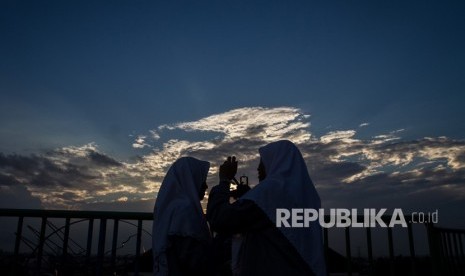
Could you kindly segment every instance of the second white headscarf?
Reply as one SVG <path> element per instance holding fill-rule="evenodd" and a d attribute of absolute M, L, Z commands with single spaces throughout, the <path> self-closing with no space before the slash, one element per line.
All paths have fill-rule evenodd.
<path fill-rule="evenodd" d="M 291 142 L 286 140 L 282 140 L 267 145 L 259 149 L 260 156 L 266 171 L 266 178 L 241 198 L 254 201 L 267 215 L 272 222 L 276 223 L 276 208 L 285 208 L 289 210 L 293 208 L 310 208 L 318 210 L 321 205 L 319 196 L 310 177 L 304 160 L 298 148 Z M 315 275 L 320 276 L 326 275 L 326 268 L 324 258 L 321 227 L 317 221 L 311 222 L 308 228 L 288 228 L 282 227 L 278 228 L 296 249 L 305 261 L 311 268 Z"/>

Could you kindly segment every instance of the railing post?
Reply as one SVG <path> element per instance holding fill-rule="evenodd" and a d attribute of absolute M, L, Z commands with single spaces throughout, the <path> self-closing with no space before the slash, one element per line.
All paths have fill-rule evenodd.
<path fill-rule="evenodd" d="M 393 241 L 392 228 L 390 227 L 387 228 L 388 234 L 388 241 L 389 255 L 390 271 L 390 275 L 393 276 L 395 275 L 394 262 L 394 252 Z"/>
<path fill-rule="evenodd" d="M 450 271 L 452 274 L 456 274 L 458 272 L 454 269 L 457 267 L 455 262 L 454 255 L 454 250 L 453 250 L 451 241 L 450 236 L 452 233 L 447 232 L 446 235 L 447 247 L 447 251 L 449 263 Z"/>
<path fill-rule="evenodd" d="M 38 249 L 37 258 L 37 272 L 40 273 L 41 269 L 43 254 L 43 249 L 45 241 L 45 233 L 46 229 L 47 217 L 42 217 L 40 234 L 39 237 Z"/>
<path fill-rule="evenodd" d="M 428 240 L 431 259 L 432 269 L 432 275 L 434 276 L 438 276 L 440 272 L 441 261 L 440 244 L 440 236 L 438 236 L 438 233 L 433 224 L 425 224 L 427 231 Z"/>
<path fill-rule="evenodd" d="M 458 233 L 459 252 L 460 257 L 459 257 L 461 265 L 462 273 L 465 274 L 465 257 L 463 249 L 463 245 L 461 236 L 463 235 L 462 233 Z"/>
<path fill-rule="evenodd" d="M 350 276 L 352 275 L 352 261 L 351 250 L 350 233 L 350 229 L 351 228 L 347 227 L 345 229 L 346 248 L 347 266 L 347 275 Z"/>
<path fill-rule="evenodd" d="M 412 227 L 412 224 L 409 220 L 408 225 L 408 229 L 409 247 L 410 255 L 411 259 L 411 263 L 412 267 L 411 266 L 412 271 L 412 275 L 417 275 L 416 270 L 416 257 L 414 243 L 414 239 Z"/>
<path fill-rule="evenodd" d="M 15 240 L 14 255 L 13 257 L 14 259 L 13 267 L 11 273 L 12 271 L 12 275 L 16 275 L 16 270 L 19 265 L 19 253 L 22 236 L 22 232 L 24 217 L 19 215 L 18 220 L 16 234 Z"/>
<path fill-rule="evenodd" d="M 19 216 L 18 219 L 16 235 L 15 241 L 14 256 L 16 260 L 19 256 L 19 252 L 22 236 L 22 231 L 24 218 L 23 216 Z"/>
<path fill-rule="evenodd" d="M 140 265 L 140 257 L 141 245 L 142 227 L 142 220 L 138 220 L 137 231 L 136 249 L 135 264 L 135 276 L 139 275 Z"/>
<path fill-rule="evenodd" d="M 64 263 L 65 265 L 68 252 L 68 246 L 70 227 L 70 218 L 66 218 L 65 223 L 65 228 L 63 240 L 63 248 L 62 252 L 63 258 L 63 265 Z"/>
<path fill-rule="evenodd" d="M 369 275 L 373 275 L 373 269 L 374 271 L 373 262 L 373 257 L 372 246 L 371 229 L 372 228 L 368 227 L 366 228 L 367 240 L 367 246 L 369 265 Z"/>
<path fill-rule="evenodd" d="M 95 219 L 91 218 L 89 220 L 87 237 L 86 254 L 86 262 L 88 266 L 90 263 L 91 254 L 92 248 L 93 232 L 93 228 L 94 220 Z"/>
<path fill-rule="evenodd" d="M 114 220 L 113 231 L 112 243 L 111 260 L 111 267 L 113 271 L 115 271 L 116 259 L 116 252 L 118 236 L 119 220 L 117 219 Z"/>
<path fill-rule="evenodd" d="M 106 228 L 107 219 L 105 218 L 101 218 L 100 220 L 100 224 L 99 237 L 98 244 L 97 271 L 97 275 L 103 275 L 103 266 L 105 251 Z"/>
<path fill-rule="evenodd" d="M 328 276 L 329 274 L 329 270 L 330 266 L 329 259 L 329 241 L 328 230 L 325 226 L 325 228 L 323 228 L 324 242 L 324 251 L 326 266 L 326 270 Z"/>
<path fill-rule="evenodd" d="M 441 270 L 442 270 L 441 273 L 451 274 L 451 266 L 449 256 L 449 250 L 447 242 L 447 233 L 442 231 L 440 233 L 441 238 L 442 260 L 443 260 Z"/>
<path fill-rule="evenodd" d="M 461 262 L 459 253 L 457 235 L 459 235 L 460 234 L 454 233 L 453 234 L 452 238 L 453 236 L 454 252 L 454 258 L 456 262 L 455 262 L 457 266 L 457 272 L 458 274 L 462 275 L 464 274 L 463 267 Z"/>

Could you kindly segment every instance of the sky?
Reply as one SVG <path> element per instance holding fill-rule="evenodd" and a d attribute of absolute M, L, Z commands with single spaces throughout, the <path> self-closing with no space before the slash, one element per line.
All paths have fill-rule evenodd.
<path fill-rule="evenodd" d="M 257 183 L 258 148 L 272 141 L 289 138 L 301 149 L 324 207 L 403 208 L 406 212 L 437 209 L 448 225 L 465 227 L 465 108 L 465 3 L 461 1 L 7 1 L 0 2 L 0 208 L 26 208 L 151 211 L 161 182 L 169 166 L 179 157 L 189 155 L 212 162 L 208 183 L 210 187 L 217 183 L 217 167 L 227 155 L 237 155 L 240 161 L 239 173 L 248 175 L 253 186 Z"/>

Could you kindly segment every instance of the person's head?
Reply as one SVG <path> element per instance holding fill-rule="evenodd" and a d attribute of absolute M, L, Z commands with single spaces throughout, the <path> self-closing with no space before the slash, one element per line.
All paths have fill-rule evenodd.
<path fill-rule="evenodd" d="M 210 164 L 206 161 L 202 161 L 192 157 L 183 157 L 175 161 L 175 162 L 172 166 L 173 173 L 179 184 L 179 188 L 193 195 L 195 194 L 197 200 L 202 200 L 208 187 L 206 181 L 209 168 Z"/>
<path fill-rule="evenodd" d="M 259 179 L 263 177 L 263 179 L 268 176 L 269 177 L 272 175 L 277 174 L 284 175 L 289 173 L 295 169 L 296 162 L 301 162 L 305 163 L 301 154 L 298 148 L 291 141 L 285 140 L 275 141 L 264 146 L 259 149 L 260 157 L 260 163 L 257 169 L 259 172 Z"/>

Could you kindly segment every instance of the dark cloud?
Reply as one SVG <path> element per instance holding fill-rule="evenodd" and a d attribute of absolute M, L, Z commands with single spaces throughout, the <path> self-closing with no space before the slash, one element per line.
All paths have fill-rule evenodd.
<path fill-rule="evenodd" d="M 0 153 L 0 168 L 4 168 L 16 170 L 21 171 L 31 171 L 38 167 L 39 162 L 40 164 L 41 159 L 34 155 L 30 156 L 31 157 L 18 155 L 17 154 L 5 155 L 2 153 Z"/>
<path fill-rule="evenodd" d="M 315 181 L 325 183 L 339 183 L 346 178 L 359 173 L 363 172 L 366 168 L 362 165 L 357 163 L 349 162 L 327 162 L 323 163 L 317 162 L 311 162 L 307 161 L 307 164 L 313 164 L 309 166 L 312 177 Z"/>
<path fill-rule="evenodd" d="M 243 137 L 255 137 L 261 134 L 265 131 L 267 126 L 265 124 L 262 124 L 258 125 L 254 125 L 248 126 L 245 130 L 245 134 L 247 134 Z"/>
<path fill-rule="evenodd" d="M 12 186 L 0 186 L 0 208 L 5 208 L 28 209 L 39 209 L 43 208 L 40 200 L 36 197 L 32 196 L 31 192 L 23 185 L 16 185 Z"/>
<path fill-rule="evenodd" d="M 89 153 L 90 160 L 96 164 L 102 166 L 114 166 L 118 167 L 123 165 L 122 164 L 114 159 L 103 154 L 93 151 Z"/>
<path fill-rule="evenodd" d="M 3 174 L 2 174 L 0 174 L 0 186 L 9 186 L 18 185 L 21 183 L 12 176 Z"/>
<path fill-rule="evenodd" d="M 60 181 L 60 179 L 46 171 L 42 171 L 37 174 L 38 175 L 33 175 L 31 176 L 28 184 L 40 188 L 49 186 L 50 187 L 61 187 L 59 186 L 68 187 L 67 183 L 64 183 Z"/>
<path fill-rule="evenodd" d="M 15 154 L 11 155 L 5 155 L 0 152 L 0 186 L 22 186 L 30 191 L 32 196 L 36 197 L 42 201 L 46 206 L 64 207 L 74 206 L 77 204 L 85 204 L 85 198 L 90 199 L 98 194 L 108 190 L 104 175 L 107 169 L 123 167 L 123 164 L 108 156 L 96 150 L 94 146 L 87 145 L 82 147 L 75 147 L 65 148 L 49 151 L 41 155 L 35 155 L 23 156 Z M 117 173 L 109 171 L 108 174 L 110 179 L 120 177 Z M 68 192 L 59 192 L 67 189 Z"/>
<path fill-rule="evenodd" d="M 74 201 L 79 201 L 80 199 L 78 194 L 71 192 L 66 192 L 62 194 L 61 193 L 61 197 L 63 200 Z"/>

